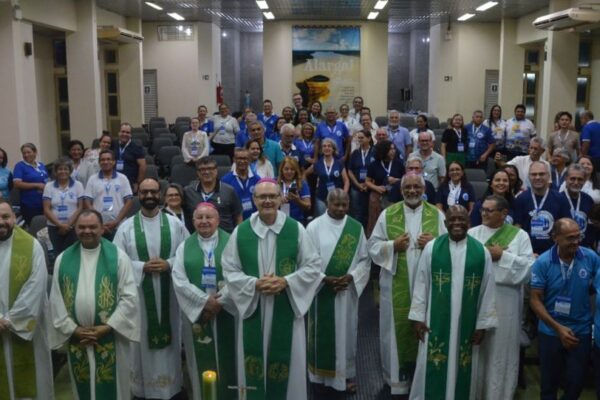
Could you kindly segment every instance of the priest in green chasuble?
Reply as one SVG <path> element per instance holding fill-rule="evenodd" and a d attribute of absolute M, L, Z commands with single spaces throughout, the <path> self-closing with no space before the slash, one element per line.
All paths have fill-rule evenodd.
<path fill-rule="evenodd" d="M 48 305 L 47 294 L 47 273 L 44 252 L 38 241 L 16 225 L 16 219 L 10 204 L 5 200 L 0 199 L 0 400 L 35 399 L 54 399 L 53 388 L 52 366 L 45 328 L 45 319 Z"/>
<path fill-rule="evenodd" d="M 140 335 L 139 307 L 136 286 L 133 279 L 131 263 L 127 255 L 106 239 L 102 238 L 103 223 L 101 214 L 95 210 L 82 210 L 76 221 L 75 231 L 79 240 L 56 258 L 50 300 L 50 316 L 52 323 L 48 333 L 51 347 L 55 349 L 66 343 L 74 400 L 127 400 L 131 398 L 130 382 L 131 342 L 139 341 Z"/>
<path fill-rule="evenodd" d="M 202 373 L 207 370 L 214 370 L 217 374 L 218 399 L 237 399 L 236 341 L 236 332 L 239 326 L 235 305 L 224 282 L 221 262 L 223 250 L 229 239 L 229 233 L 219 228 L 220 218 L 215 204 L 204 202 L 197 205 L 193 215 L 193 222 L 196 232 L 184 241 L 177 249 L 172 276 L 175 291 L 183 317 L 182 324 L 182 333 L 187 365 L 191 382 L 193 400 L 201 400 Z"/>
<path fill-rule="evenodd" d="M 409 319 L 414 321 L 415 334 L 420 341 L 416 368 L 409 399 L 418 400 L 464 400 L 475 399 L 477 372 L 476 364 L 477 352 L 487 330 L 496 327 L 498 322 L 495 306 L 495 287 L 491 256 L 488 251 L 479 241 L 468 235 L 469 217 L 465 208 L 458 204 L 447 209 L 445 222 L 448 232 L 427 244 L 420 259 L 414 287 Z"/>
<path fill-rule="evenodd" d="M 256 185 L 253 199 L 258 210 L 234 230 L 223 253 L 222 262 L 225 280 L 243 324 L 242 346 L 236 350 L 242 353 L 244 362 L 239 365 L 240 373 L 240 398 L 252 400 L 307 400 L 306 377 L 306 344 L 304 318 L 312 303 L 313 298 L 323 276 L 319 268 L 320 259 L 303 226 L 278 210 L 282 200 L 280 187 L 275 180 L 263 179 Z"/>

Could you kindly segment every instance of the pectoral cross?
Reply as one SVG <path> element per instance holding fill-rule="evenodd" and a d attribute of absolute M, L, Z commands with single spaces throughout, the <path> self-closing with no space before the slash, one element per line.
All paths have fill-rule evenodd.
<path fill-rule="evenodd" d="M 438 289 L 440 293 L 441 293 L 443 285 L 449 283 L 450 281 L 450 274 L 448 273 L 444 273 L 441 269 L 437 272 L 433 272 L 433 278 L 434 284 L 438 286 Z"/>
<path fill-rule="evenodd" d="M 240 399 L 245 399 L 246 390 L 247 391 L 256 391 L 258 387 L 250 386 L 236 386 L 231 385 L 227 386 L 227 389 L 232 390 L 237 390 L 240 396 Z"/>
<path fill-rule="evenodd" d="M 473 273 L 471 276 L 466 278 L 466 286 L 469 290 L 470 291 L 470 295 L 472 296 L 474 291 L 480 283 L 480 279 Z"/>

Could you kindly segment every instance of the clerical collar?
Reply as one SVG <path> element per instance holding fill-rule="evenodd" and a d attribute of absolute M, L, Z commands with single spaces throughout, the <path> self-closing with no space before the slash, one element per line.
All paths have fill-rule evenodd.
<path fill-rule="evenodd" d="M 419 213 L 422 211 L 423 207 L 423 203 L 422 200 L 418 207 L 414 208 L 414 209 L 409 206 L 405 203 L 404 202 L 404 207 L 405 213 Z"/>
<path fill-rule="evenodd" d="M 286 219 L 286 215 L 281 211 L 277 211 L 277 216 L 275 222 L 271 225 L 267 225 L 259 218 L 259 213 L 253 213 L 250 218 L 250 224 L 256 235 L 263 239 L 264 239 L 270 229 L 272 231 L 276 234 L 279 234 L 282 229 Z"/>

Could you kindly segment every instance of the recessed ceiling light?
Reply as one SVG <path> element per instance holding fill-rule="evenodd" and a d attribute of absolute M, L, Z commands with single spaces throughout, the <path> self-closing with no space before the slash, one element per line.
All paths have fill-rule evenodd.
<path fill-rule="evenodd" d="M 374 9 L 378 10 L 382 10 L 387 5 L 388 1 L 389 0 L 378 0 L 374 7 Z"/>
<path fill-rule="evenodd" d="M 376 19 L 379 13 L 380 12 L 370 12 L 367 18 L 367 19 L 372 20 Z"/>
<path fill-rule="evenodd" d="M 263 0 L 256 0 L 257 6 L 258 4 L 259 9 L 264 10 L 268 9 L 269 7 L 267 3 L 267 1 Z"/>
<path fill-rule="evenodd" d="M 465 13 L 456 20 L 461 21 L 465 21 L 475 16 L 475 14 L 469 13 Z"/>
<path fill-rule="evenodd" d="M 173 12 L 169 13 L 167 13 L 167 15 L 176 20 L 181 21 L 186 19 L 177 13 Z"/>
<path fill-rule="evenodd" d="M 497 5 L 499 3 L 495 1 L 489 1 L 476 8 L 477 11 L 485 11 Z"/>
<path fill-rule="evenodd" d="M 145 2 L 145 4 L 157 10 L 162 10 L 164 9 L 160 6 L 154 3 L 150 2 Z"/>
<path fill-rule="evenodd" d="M 182 32 L 184 29 L 182 25 L 178 25 L 180 26 L 177 26 L 178 31 Z"/>
<path fill-rule="evenodd" d="M 228 36 L 226 31 L 223 31 L 222 33 L 222 37 L 227 37 Z"/>
<path fill-rule="evenodd" d="M 185 31 L 185 32 L 187 36 L 191 36 L 192 33 L 191 28 L 187 28 Z"/>
<path fill-rule="evenodd" d="M 273 13 L 269 11 L 270 12 L 263 12 L 263 16 L 264 15 L 266 19 L 271 20 L 275 19 L 275 17 Z"/>

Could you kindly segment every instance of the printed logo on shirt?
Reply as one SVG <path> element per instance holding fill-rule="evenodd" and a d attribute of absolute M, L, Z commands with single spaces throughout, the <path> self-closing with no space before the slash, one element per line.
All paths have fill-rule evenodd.
<path fill-rule="evenodd" d="M 469 197 L 468 193 L 463 193 L 462 197 L 464 201 L 468 201 L 467 202 L 469 201 Z"/>
<path fill-rule="evenodd" d="M 121 188 L 121 185 L 117 184 L 115 184 L 115 192 L 119 192 Z"/>
<path fill-rule="evenodd" d="M 336 178 L 340 176 L 340 175 L 339 171 L 335 170 L 337 171 L 334 171 L 333 175 L 335 176 L 333 177 L 337 177 Z"/>
<path fill-rule="evenodd" d="M 583 269 L 580 269 L 578 274 L 581 279 L 587 279 L 588 275 L 588 274 L 587 270 L 586 270 L 582 268 Z"/>

